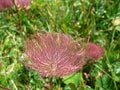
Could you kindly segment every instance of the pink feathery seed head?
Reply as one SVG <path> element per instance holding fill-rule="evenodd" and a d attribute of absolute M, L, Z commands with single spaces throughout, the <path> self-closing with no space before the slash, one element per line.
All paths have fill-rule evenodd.
<path fill-rule="evenodd" d="M 94 43 L 89 42 L 87 45 L 87 49 L 86 54 L 88 58 L 95 60 L 99 59 L 102 55 L 103 57 L 104 51 L 103 47 L 101 47 L 101 46 Z"/>
<path fill-rule="evenodd" d="M 30 6 L 31 0 L 17 0 L 16 3 L 16 5 L 20 8 L 28 8 Z"/>
<path fill-rule="evenodd" d="M 10 8 L 11 8 L 16 5 L 18 8 L 28 8 L 29 7 L 32 0 L 0 0 L 0 11 L 1 11 L 7 8 L 7 9 Z"/>
<path fill-rule="evenodd" d="M 1 11 L 7 8 L 10 8 L 14 5 L 13 0 L 0 0 L 0 11 Z"/>
<path fill-rule="evenodd" d="M 69 75 L 72 73 L 77 71 L 83 67 L 86 63 L 84 60 L 85 60 L 85 51 L 86 53 L 84 46 L 76 41 L 69 35 L 64 34 L 60 33 L 47 33 L 43 34 L 34 34 L 32 38 L 29 40 L 25 41 L 25 45 L 24 43 L 25 49 L 25 54 L 28 56 L 29 60 L 25 62 L 25 65 L 30 68 L 39 72 L 41 76 L 51 76 L 49 77 L 57 76 L 59 77 Z M 30 63 L 29 61 L 30 59 Z"/>

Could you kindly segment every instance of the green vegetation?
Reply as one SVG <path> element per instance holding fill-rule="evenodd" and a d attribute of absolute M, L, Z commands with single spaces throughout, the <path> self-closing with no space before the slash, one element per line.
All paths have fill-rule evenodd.
<path fill-rule="evenodd" d="M 15 6 L 11 9 L 7 9 L 0 12 L 0 88 L 6 87 L 12 90 L 40 90 L 48 84 L 50 78 L 45 78 L 41 77 L 38 73 L 25 67 L 22 62 L 23 60 L 22 55 L 24 51 L 23 43 L 25 39 L 35 32 L 39 32 L 45 30 L 48 32 L 61 32 L 66 33 L 72 35 L 76 39 L 80 37 L 86 38 L 90 38 L 91 42 L 97 43 L 103 46 L 105 50 L 105 55 L 94 63 L 88 63 L 83 69 L 78 72 L 66 77 L 60 79 L 55 77 L 53 81 L 54 86 L 54 90 L 120 90 L 120 0 L 32 0 L 31 7 L 27 10 L 18 10 Z"/>

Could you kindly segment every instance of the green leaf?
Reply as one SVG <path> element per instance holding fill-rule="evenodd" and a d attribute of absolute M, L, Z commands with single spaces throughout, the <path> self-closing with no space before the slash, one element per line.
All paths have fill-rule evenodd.
<path fill-rule="evenodd" d="M 120 62 L 118 61 L 112 64 L 112 69 L 111 67 L 112 71 L 112 74 L 115 81 L 120 81 Z"/>
<path fill-rule="evenodd" d="M 117 25 L 115 28 L 116 30 L 120 32 L 120 25 Z"/>
<path fill-rule="evenodd" d="M 103 75 L 101 76 L 96 79 L 96 88 L 99 88 L 96 90 L 116 90 L 115 87 L 115 85 L 112 79 L 107 75 Z"/>
<path fill-rule="evenodd" d="M 87 85 L 86 90 L 95 90 L 89 86 L 88 87 Z"/>
<path fill-rule="evenodd" d="M 79 73 L 74 73 L 71 75 L 67 76 L 63 78 L 63 82 L 66 84 L 70 84 L 68 85 L 74 84 L 76 86 L 79 84 L 80 80 L 80 73 L 78 72 Z"/>

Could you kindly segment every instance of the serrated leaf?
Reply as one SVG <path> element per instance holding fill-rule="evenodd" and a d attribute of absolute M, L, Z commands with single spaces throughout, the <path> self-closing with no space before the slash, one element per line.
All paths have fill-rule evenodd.
<path fill-rule="evenodd" d="M 98 77 L 96 81 L 96 88 L 98 88 L 98 90 L 116 90 L 114 84 L 113 80 L 107 75 L 103 75 L 99 77 Z"/>
<path fill-rule="evenodd" d="M 74 73 L 71 75 L 67 76 L 63 78 L 63 82 L 66 84 L 70 84 L 71 83 L 75 85 L 76 87 L 79 83 L 80 79 L 80 73 L 78 72 L 79 73 Z"/>

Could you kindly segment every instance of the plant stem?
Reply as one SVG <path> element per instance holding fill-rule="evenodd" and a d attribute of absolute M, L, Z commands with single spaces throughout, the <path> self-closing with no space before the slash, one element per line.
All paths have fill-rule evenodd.
<path fill-rule="evenodd" d="M 3 90 L 11 90 L 5 87 L 0 85 L 0 88 Z"/>
<path fill-rule="evenodd" d="M 49 81 L 50 89 L 51 90 L 53 90 L 53 82 L 52 84 L 53 77 L 50 77 L 50 83 Z"/>
<path fill-rule="evenodd" d="M 15 0 L 14 1 L 14 3 L 17 15 L 18 23 L 17 21 L 18 25 L 17 23 L 17 29 L 20 30 L 21 30 L 21 23 L 19 11 L 17 6 L 15 2 Z"/>

